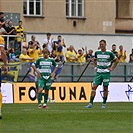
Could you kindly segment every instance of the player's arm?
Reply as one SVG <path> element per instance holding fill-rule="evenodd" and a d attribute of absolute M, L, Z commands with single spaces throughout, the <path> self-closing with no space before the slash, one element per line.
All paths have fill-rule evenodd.
<path fill-rule="evenodd" d="M 6 74 L 8 71 L 8 65 L 7 67 L 8 63 L 7 58 L 6 59 L 6 54 L 4 50 L 4 47 L 0 47 L 1 57 L 2 61 L 3 59 L 4 67 L 4 73 Z"/>
<path fill-rule="evenodd" d="M 97 69 L 97 53 L 95 51 L 94 58 L 94 62 L 93 60 L 94 68 L 96 71 Z"/>
<path fill-rule="evenodd" d="M 117 65 L 118 63 L 119 62 L 117 56 L 113 61 L 113 63 L 111 67 L 108 69 L 111 71 L 113 71 Z"/>
<path fill-rule="evenodd" d="M 97 70 L 97 59 L 95 57 L 93 62 L 94 66 L 94 69 Z"/>
<path fill-rule="evenodd" d="M 41 78 L 41 75 L 37 68 L 35 67 L 39 64 L 39 60 L 36 60 L 33 64 L 32 62 L 32 67 L 35 72 L 36 70 L 36 72 L 39 78 L 40 76 Z"/>

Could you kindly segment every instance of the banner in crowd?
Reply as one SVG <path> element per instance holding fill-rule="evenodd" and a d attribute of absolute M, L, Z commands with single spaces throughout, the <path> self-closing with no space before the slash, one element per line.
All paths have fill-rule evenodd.
<path fill-rule="evenodd" d="M 2 68 L 1 67 L 2 70 L 2 82 L 17 82 L 18 78 L 18 74 L 20 67 L 20 63 L 19 62 L 15 62 L 13 63 L 8 63 L 8 72 L 5 76 L 3 69 L 4 69 L 3 65 Z M 1 63 L 1 65 L 2 65 L 2 64 Z"/>

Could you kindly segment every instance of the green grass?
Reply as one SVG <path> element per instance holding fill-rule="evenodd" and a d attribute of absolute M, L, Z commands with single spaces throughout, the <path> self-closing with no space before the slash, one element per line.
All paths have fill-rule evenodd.
<path fill-rule="evenodd" d="M 133 103 L 107 103 L 107 105 L 106 109 L 101 109 L 101 103 L 94 103 L 94 107 L 91 109 L 86 109 L 83 107 L 87 104 L 85 103 L 49 103 L 49 105 L 50 109 L 38 109 L 36 104 L 4 104 L 2 110 L 3 118 L 0 122 L 0 133 L 54 133 L 132 133 L 133 131 L 133 107 L 132 109 Z"/>

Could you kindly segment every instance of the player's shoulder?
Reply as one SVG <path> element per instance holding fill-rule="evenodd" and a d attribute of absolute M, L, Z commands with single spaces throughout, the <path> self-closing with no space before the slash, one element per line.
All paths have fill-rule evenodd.
<path fill-rule="evenodd" d="M 40 60 L 38 61 L 43 60 L 45 59 L 42 57 L 40 57 L 36 60 Z"/>
<path fill-rule="evenodd" d="M 100 48 L 99 50 L 96 50 L 95 53 L 101 53 L 101 52 Z"/>
<path fill-rule="evenodd" d="M 112 51 L 107 49 L 106 52 L 111 52 L 112 54 Z"/>
<path fill-rule="evenodd" d="M 107 49 L 106 52 L 112 54 L 113 52 L 112 51 Z"/>
<path fill-rule="evenodd" d="M 47 59 L 50 61 L 54 61 L 54 59 L 50 57 Z"/>

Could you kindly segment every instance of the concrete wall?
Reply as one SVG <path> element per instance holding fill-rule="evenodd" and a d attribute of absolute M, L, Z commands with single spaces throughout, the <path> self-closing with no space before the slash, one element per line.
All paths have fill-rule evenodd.
<path fill-rule="evenodd" d="M 92 0 L 84 0 L 85 10 L 84 9 L 85 16 L 82 18 L 66 18 L 66 0 L 43 0 L 42 11 L 42 16 L 40 17 L 27 17 L 23 15 L 23 1 L 21 0 L 13 1 L 15 0 L 3 0 L 1 3 L 2 10 L 3 12 L 20 13 L 21 19 L 23 22 L 23 26 L 25 27 L 25 31 L 28 32 L 42 32 L 69 33 L 80 33 L 109 34 L 114 34 L 115 32 L 115 0 L 109 0 L 111 1 L 105 0 Z M 76 27 L 73 26 L 73 21 L 76 21 Z"/>

